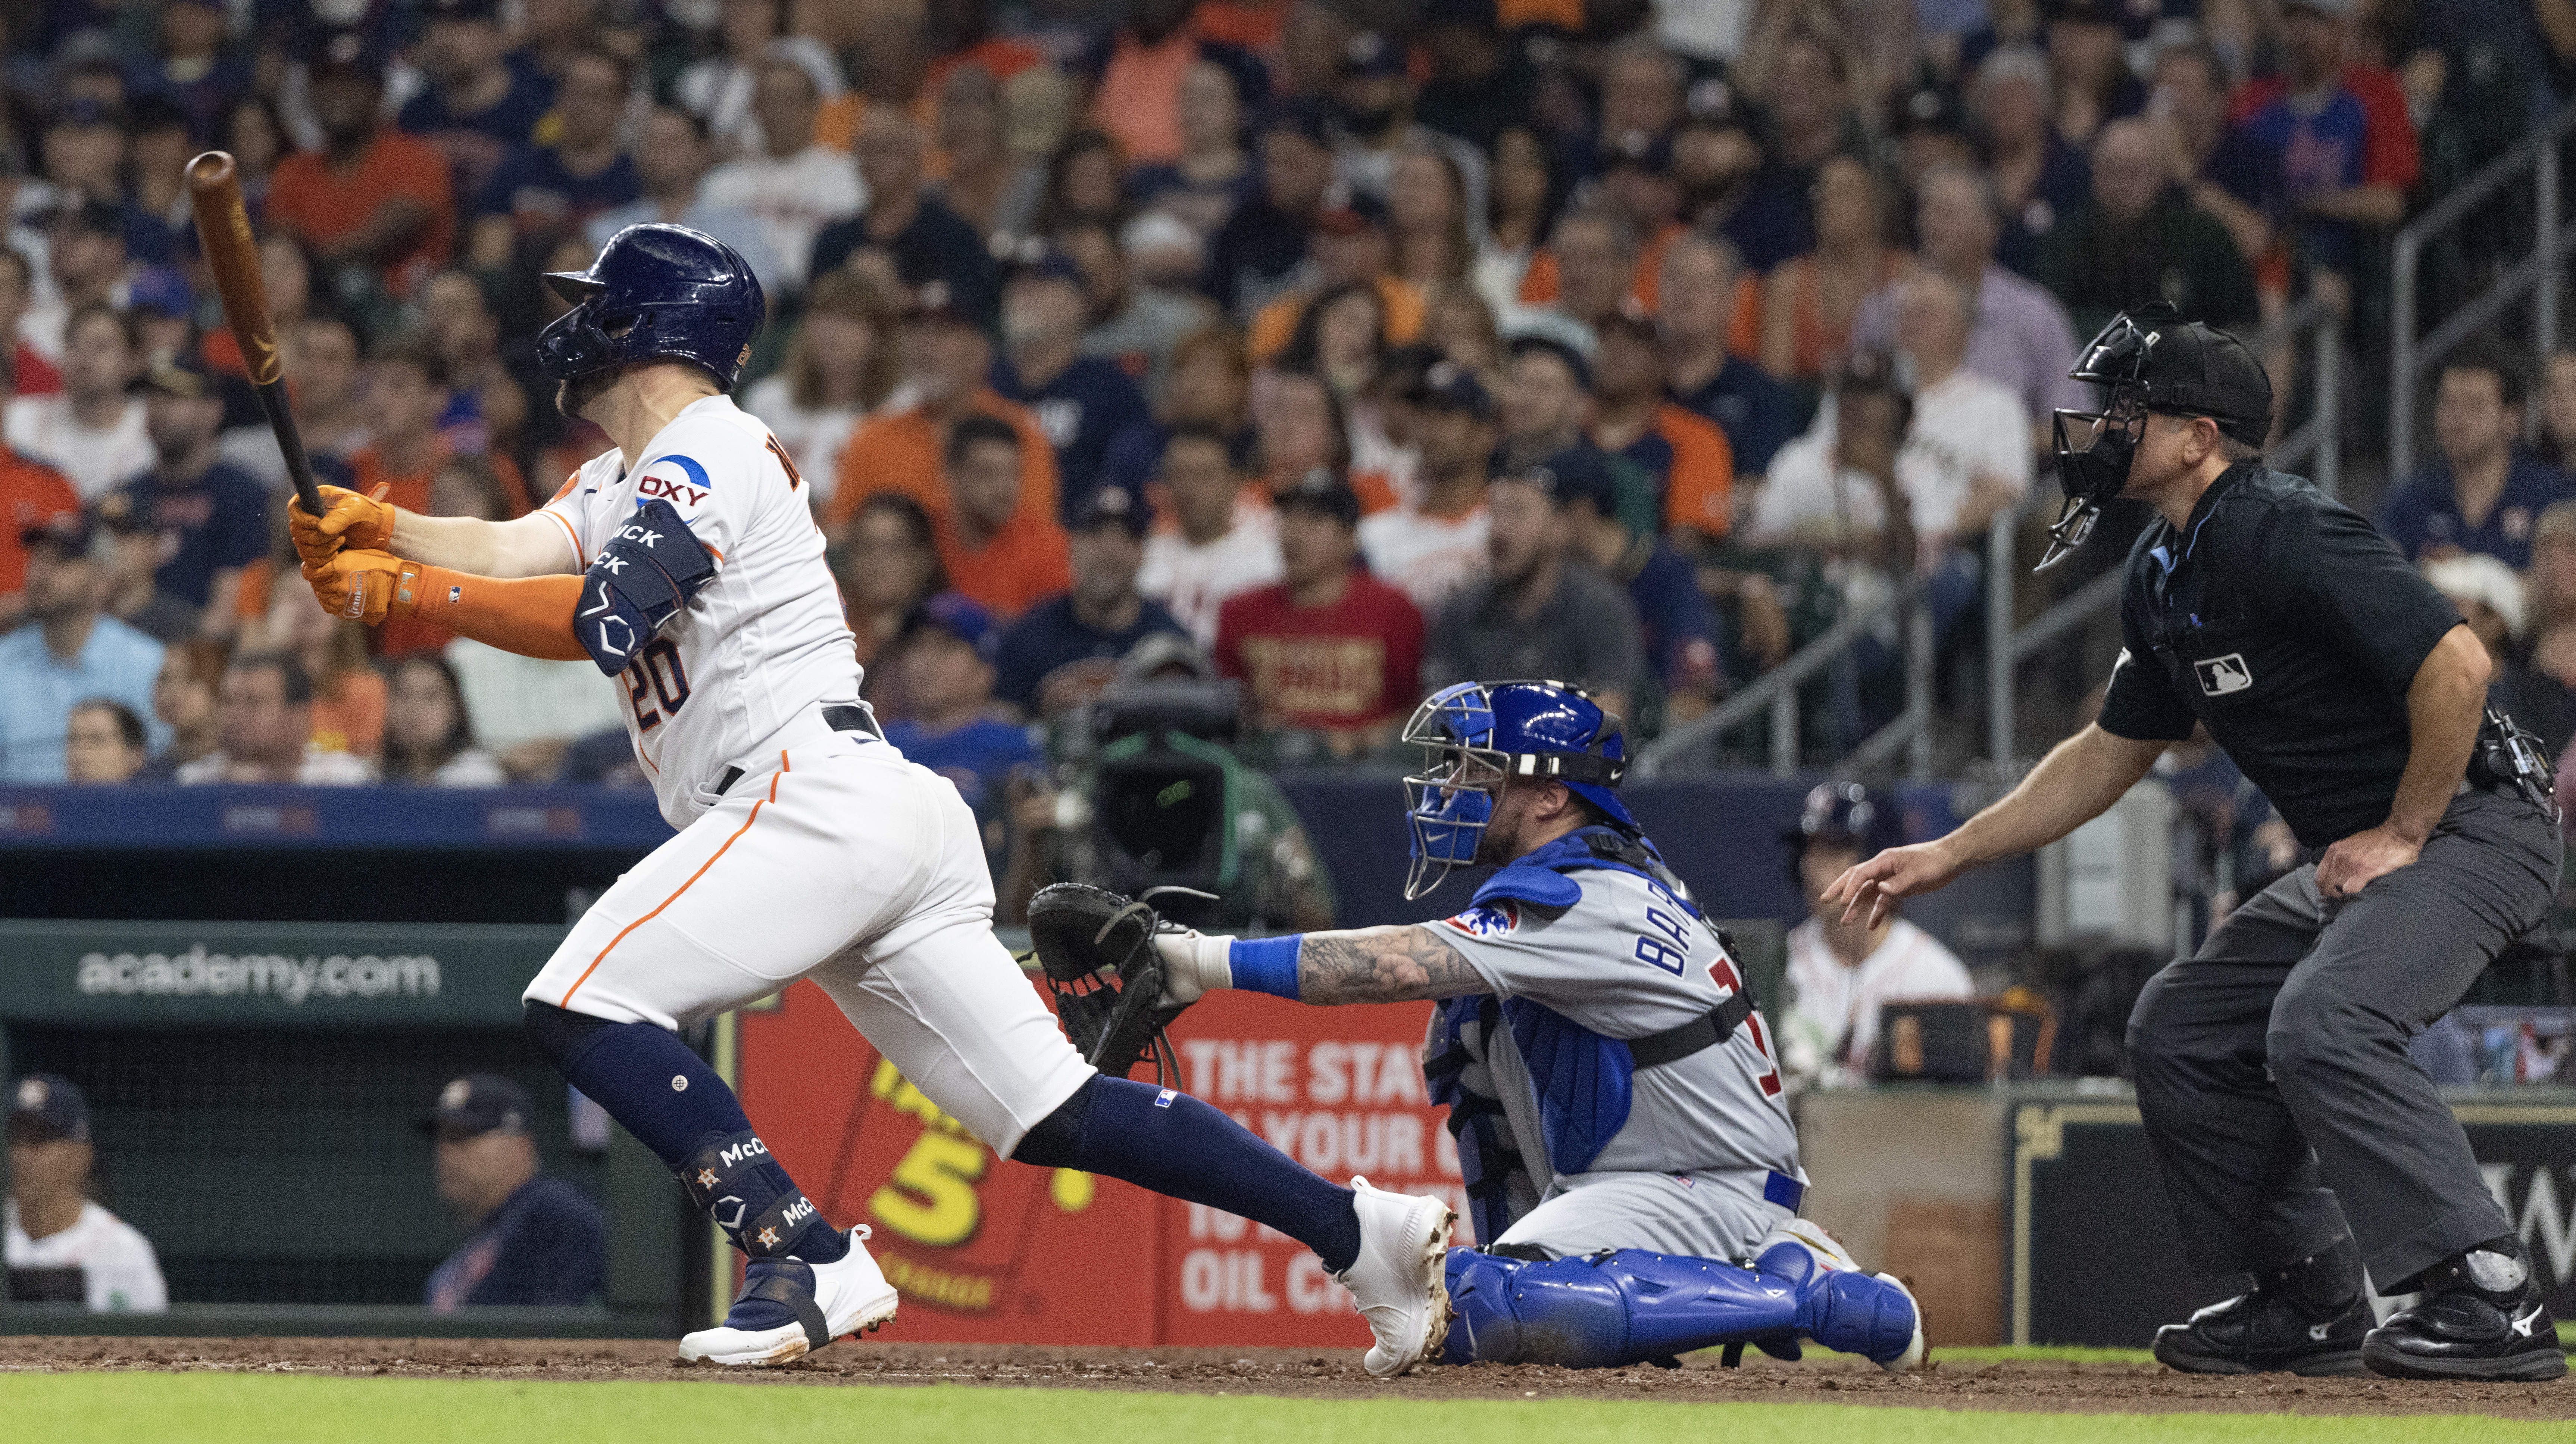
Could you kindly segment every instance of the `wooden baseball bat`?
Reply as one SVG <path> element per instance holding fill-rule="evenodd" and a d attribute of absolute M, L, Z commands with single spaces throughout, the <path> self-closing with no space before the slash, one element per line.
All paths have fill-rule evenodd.
<path fill-rule="evenodd" d="M 250 225 L 233 156 L 219 149 L 202 154 L 190 162 L 185 171 L 197 232 L 221 297 L 223 308 L 303 508 L 318 518 L 325 510 L 289 403 L 275 333 L 261 272 L 257 244 Z"/>

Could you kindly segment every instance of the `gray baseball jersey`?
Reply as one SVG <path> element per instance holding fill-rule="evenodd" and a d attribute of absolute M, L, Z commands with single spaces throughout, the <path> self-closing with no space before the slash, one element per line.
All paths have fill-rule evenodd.
<path fill-rule="evenodd" d="M 1542 1117 L 1542 1086 L 1508 1022 L 1476 1041 L 1484 1076 L 1468 1075 L 1471 1086 L 1489 1081 L 1540 1201 L 1527 1223 L 1607 1212 L 1608 1218 L 1584 1218 L 1581 1237 L 1622 1236 L 1593 1247 L 1643 1247 L 1729 1258 L 1747 1244 L 1745 1194 L 1761 1199 L 1770 1173 L 1803 1183 L 1795 1131 L 1782 1096 L 1773 1041 L 1757 1013 L 1720 1043 L 1666 1064 L 1634 1070 L 1628 1115 L 1579 1173 L 1562 1172 Z M 1427 925 L 1466 959 L 1501 999 L 1534 1002 L 1603 1039 L 1636 1040 L 1703 1018 L 1742 985 L 1739 964 L 1725 956 L 1716 937 L 1659 884 L 1632 872 L 1598 867 L 1560 875 L 1580 888 L 1580 898 L 1563 908 L 1493 894 L 1454 917 Z M 1662 1175 L 1662 1185 L 1621 1177 L 1618 1187 L 1599 1190 L 1603 1211 L 1580 1207 L 1569 1195 L 1621 1175 Z M 1642 1185 L 1657 1198 L 1651 1205 L 1626 1197 Z M 1518 1225 L 1505 1238 L 1522 1242 Z"/>

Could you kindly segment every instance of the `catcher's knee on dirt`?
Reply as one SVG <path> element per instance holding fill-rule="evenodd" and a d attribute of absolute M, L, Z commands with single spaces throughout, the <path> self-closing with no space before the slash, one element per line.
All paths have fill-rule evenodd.
<path fill-rule="evenodd" d="M 1698 1349 L 1739 1342 L 1789 1344 L 1800 1328 L 1800 1290 L 1783 1280 L 1718 1261 L 1632 1250 L 1541 1262 L 1460 1248 L 1449 1253 L 1446 1278 L 1455 1313 L 1441 1361 L 1551 1364 L 1566 1367 L 1610 1367 L 1661 1359 Z"/>

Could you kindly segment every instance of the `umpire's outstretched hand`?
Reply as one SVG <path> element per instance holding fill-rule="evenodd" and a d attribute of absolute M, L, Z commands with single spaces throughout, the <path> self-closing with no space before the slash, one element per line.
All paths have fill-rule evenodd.
<path fill-rule="evenodd" d="M 1822 892 L 1824 904 L 1844 903 L 1842 921 L 1847 923 L 1866 905 L 1866 926 L 1875 927 L 1886 914 L 1894 898 L 1938 890 L 1953 880 L 1961 868 L 1940 840 L 1888 849 L 1847 870 Z"/>

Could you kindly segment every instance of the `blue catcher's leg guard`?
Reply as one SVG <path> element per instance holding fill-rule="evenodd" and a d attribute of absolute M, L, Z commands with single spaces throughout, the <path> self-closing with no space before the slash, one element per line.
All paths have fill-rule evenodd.
<path fill-rule="evenodd" d="M 1804 1219 L 1793 1219 L 1767 1237 L 1754 1266 L 1766 1278 L 1791 1285 L 1799 1298 L 1798 1331 L 1829 1349 L 1862 1355 L 1890 1371 L 1905 1371 L 1920 1365 L 1928 1351 L 1919 1305 L 1901 1282 L 1887 1274 L 1868 1275 L 1830 1236 Z"/>
<path fill-rule="evenodd" d="M 1446 1273 L 1454 1314 L 1441 1362 L 1545 1363 L 1568 1367 L 1615 1367 L 1723 1345 L 1751 1343 L 1793 1359 L 1798 1334 L 1841 1352 L 1859 1353 L 1892 1370 L 1910 1367 L 1922 1357 L 1919 1313 L 1909 1293 L 1893 1279 L 1842 1267 L 1805 1242 L 1783 1242 L 1765 1253 L 1752 1270 L 1706 1259 L 1629 1249 L 1538 1263 L 1463 1248 L 1450 1251 Z"/>
<path fill-rule="evenodd" d="M 1542 1262 L 1525 1261 L 1462 1248 L 1450 1251 L 1446 1276 L 1455 1314 L 1441 1362 L 1545 1363 L 1568 1367 L 1614 1367 L 1729 1343 L 1781 1339 L 1800 1330 L 1800 1291 L 1791 1281 L 1712 1260 L 1629 1250 Z"/>

